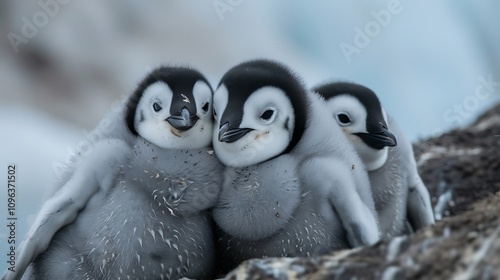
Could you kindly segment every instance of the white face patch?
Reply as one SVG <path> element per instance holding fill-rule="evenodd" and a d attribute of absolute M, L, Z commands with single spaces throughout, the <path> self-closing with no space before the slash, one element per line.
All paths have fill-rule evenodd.
<path fill-rule="evenodd" d="M 366 169 L 370 171 L 380 168 L 386 161 L 388 154 L 388 146 L 380 150 L 372 148 L 362 141 L 363 140 L 353 133 L 368 133 L 366 129 L 367 111 L 361 102 L 356 98 L 347 94 L 345 95 L 340 95 L 327 100 L 327 105 L 334 119 L 338 123 L 357 152 L 365 165 Z M 384 118 L 387 120 L 385 111 L 383 111 Z M 347 116 L 350 122 L 344 122 L 347 120 L 345 116 Z"/>
<path fill-rule="evenodd" d="M 233 143 L 219 142 L 218 137 L 220 123 L 220 119 L 225 110 L 229 109 L 234 110 L 228 102 L 227 97 L 227 88 L 217 92 L 214 98 L 214 101 L 218 116 L 214 132 L 213 141 L 216 154 L 222 162 L 226 165 L 234 167 L 242 167 L 247 166 L 265 161 L 282 153 L 290 143 L 293 133 L 295 121 L 294 111 L 291 102 L 282 90 L 274 87 L 264 87 L 251 94 L 244 104 L 243 110 L 239 112 L 232 112 L 243 114 L 241 124 L 238 128 L 247 128 L 254 129 Z"/>
<path fill-rule="evenodd" d="M 225 85 L 221 85 L 216 91 L 214 94 L 213 101 L 213 108 L 214 118 L 216 122 L 217 123 L 220 118 L 225 110 L 228 102 L 228 91 Z M 214 136 L 218 135 L 219 124 L 217 124 L 216 127 L 217 133 L 214 133 Z"/>
<path fill-rule="evenodd" d="M 327 100 L 327 105 L 330 111 L 332 116 L 337 122 L 342 128 L 343 126 L 344 131 L 352 134 L 355 133 L 367 133 L 366 128 L 367 111 L 359 100 L 349 95 L 340 95 Z M 346 119 L 340 115 L 346 115 L 350 121 L 349 123 L 341 122 Z"/>
<path fill-rule="evenodd" d="M 212 109 L 212 93 L 210 88 L 206 83 L 202 81 L 197 81 L 199 82 L 196 82 L 193 88 L 193 95 L 195 100 L 197 110 L 197 114 L 200 119 L 205 117 L 209 115 L 211 115 Z"/>
<path fill-rule="evenodd" d="M 167 119 L 170 115 L 170 109 L 173 93 L 169 86 L 163 82 L 157 82 L 149 86 L 144 92 L 142 97 L 138 103 L 135 115 L 135 128 L 140 136 L 154 144 L 160 147 L 170 149 L 193 149 L 202 148 L 210 145 L 213 122 L 209 113 L 204 114 L 202 109 L 206 101 L 209 108 L 211 105 L 211 91 L 207 84 L 199 80 L 194 86 L 193 91 L 194 100 L 190 100 L 190 102 L 196 102 L 197 112 L 199 119 L 193 127 L 186 131 L 180 131 L 171 126 Z"/>

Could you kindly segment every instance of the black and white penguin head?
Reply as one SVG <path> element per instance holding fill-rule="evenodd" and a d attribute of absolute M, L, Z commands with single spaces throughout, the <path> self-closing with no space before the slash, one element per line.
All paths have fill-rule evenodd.
<path fill-rule="evenodd" d="M 263 162 L 288 152 L 294 147 L 299 140 L 305 128 L 306 103 L 305 89 L 295 75 L 285 66 L 277 62 L 266 60 L 254 60 L 237 65 L 229 70 L 223 77 L 214 95 L 214 110 L 215 126 L 213 138 L 213 143 L 216 155 L 226 165 L 234 167 L 243 167 Z"/>
<path fill-rule="evenodd" d="M 126 117 L 129 129 L 133 134 L 137 135 L 162 148 L 173 149 L 194 149 L 210 146 L 213 129 L 212 108 L 212 100 L 213 92 L 207 80 L 202 74 L 195 70 L 183 67 L 160 67 L 149 74 L 138 87 L 129 100 Z"/>
<path fill-rule="evenodd" d="M 336 82 L 323 85 L 312 90 L 324 97 L 333 116 L 357 151 L 364 163 L 368 172 L 379 168 L 386 162 L 388 154 L 388 147 L 393 147 L 397 145 L 397 141 L 394 135 L 388 130 L 387 121 L 387 115 L 375 93 L 368 88 L 358 84 L 343 82 Z"/>

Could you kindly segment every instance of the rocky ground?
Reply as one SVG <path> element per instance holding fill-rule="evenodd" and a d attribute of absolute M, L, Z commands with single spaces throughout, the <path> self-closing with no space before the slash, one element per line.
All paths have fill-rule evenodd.
<path fill-rule="evenodd" d="M 467 128 L 454 130 L 435 138 L 414 143 L 415 154 L 421 175 L 430 192 L 436 216 L 439 220 L 435 226 L 422 230 L 410 236 L 404 236 L 381 242 L 371 247 L 355 250 L 336 252 L 331 255 L 318 258 L 268 259 L 247 261 L 228 275 L 225 279 L 381 279 L 385 280 L 398 279 L 500 279 L 500 104 L 483 115 L 474 123 Z"/>

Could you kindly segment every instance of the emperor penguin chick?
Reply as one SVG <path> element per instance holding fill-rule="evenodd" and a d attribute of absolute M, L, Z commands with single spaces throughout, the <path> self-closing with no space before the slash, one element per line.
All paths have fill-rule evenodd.
<path fill-rule="evenodd" d="M 393 118 L 388 117 L 377 96 L 372 90 L 361 85 L 344 82 L 326 84 L 312 89 L 325 98 L 331 114 L 358 152 L 368 170 L 375 202 L 380 221 L 380 228 L 383 239 L 407 233 L 435 223 L 429 194 L 418 173 L 411 144 L 406 138 Z M 407 226 L 408 221 L 411 226 L 409 230 Z"/>
<path fill-rule="evenodd" d="M 6 273 L 6 279 L 18 279 L 32 260 L 31 275 L 32 279 L 177 279 L 185 277 L 196 279 L 212 279 L 215 253 L 212 221 L 207 210 L 215 204 L 220 190 L 222 166 L 210 148 L 213 128 L 212 107 L 212 89 L 202 74 L 190 68 L 178 67 L 161 67 L 149 74 L 130 97 L 124 108 L 124 119 L 116 125 L 126 125 L 125 129 L 116 127 L 119 136 L 126 130 L 132 139 L 110 138 L 106 137 L 94 144 L 91 152 L 79 161 L 69 179 L 44 205 L 26 239 L 21 246 L 18 265 L 16 273 Z"/>
<path fill-rule="evenodd" d="M 375 209 L 367 174 L 358 156 L 340 129 L 330 130 L 331 117 L 324 101 L 316 95 L 306 90 L 298 78 L 285 66 L 275 61 L 263 60 L 254 60 L 235 66 L 224 75 L 214 95 L 214 109 L 215 123 L 213 143 L 215 154 L 227 166 L 220 197 L 212 213 L 219 228 L 218 249 L 223 271 L 227 271 L 246 259 L 265 257 L 277 257 L 314 256 L 326 253 L 335 249 L 356 247 L 375 243 L 379 238 Z"/>

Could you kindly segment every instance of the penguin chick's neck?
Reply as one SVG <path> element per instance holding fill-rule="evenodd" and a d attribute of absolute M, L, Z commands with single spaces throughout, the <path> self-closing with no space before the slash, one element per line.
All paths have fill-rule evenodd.
<path fill-rule="evenodd" d="M 388 147 L 384 147 L 383 149 L 379 150 L 378 150 L 365 146 L 365 148 L 359 151 L 359 155 L 365 167 L 368 172 L 373 171 L 374 171 L 380 168 L 386 163 L 388 156 Z"/>

